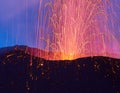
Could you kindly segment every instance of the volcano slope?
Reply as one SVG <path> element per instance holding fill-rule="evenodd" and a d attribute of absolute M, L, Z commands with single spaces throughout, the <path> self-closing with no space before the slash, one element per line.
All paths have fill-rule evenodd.
<path fill-rule="evenodd" d="M 93 57 L 80 58 L 75 60 L 60 60 L 54 61 L 56 60 L 49 61 L 51 60 L 45 60 L 45 59 L 32 56 L 24 51 L 29 47 L 25 46 L 14 46 L 12 47 L 1 48 L 0 51 L 0 93 L 120 93 L 120 59 L 116 59 L 112 58 L 99 56 Z"/>

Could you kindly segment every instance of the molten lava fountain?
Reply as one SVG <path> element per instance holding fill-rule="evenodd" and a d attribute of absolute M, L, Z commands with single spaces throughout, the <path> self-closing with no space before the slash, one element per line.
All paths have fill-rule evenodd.
<path fill-rule="evenodd" d="M 120 29 L 120 20 L 119 15 L 120 15 L 119 11 L 120 6 L 118 6 L 118 0 L 67 0 L 50 0 L 44 1 L 46 0 L 41 0 L 39 1 L 38 20 L 36 34 L 37 32 L 37 38 L 36 43 L 38 48 L 45 50 L 43 51 L 34 51 L 34 55 L 45 58 L 45 59 L 54 60 L 70 60 L 83 57 L 94 56 L 107 56 L 116 58 L 120 58 Z"/>

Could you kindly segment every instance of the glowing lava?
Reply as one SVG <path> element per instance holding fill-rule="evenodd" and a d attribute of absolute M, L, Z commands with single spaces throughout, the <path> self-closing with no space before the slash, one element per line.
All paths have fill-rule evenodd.
<path fill-rule="evenodd" d="M 37 35 L 37 47 L 44 50 L 44 53 L 39 51 L 37 51 L 33 54 L 40 57 L 51 60 L 66 60 L 64 59 L 70 60 L 82 57 L 93 56 L 107 56 L 120 58 L 120 42 L 118 41 L 118 37 L 116 37 L 115 30 L 119 31 L 114 24 L 118 23 L 114 20 L 116 15 L 116 19 L 119 18 L 117 12 L 115 12 L 114 5 L 112 1 L 108 0 L 48 0 L 47 2 L 40 0 L 39 11 L 38 16 Z M 109 14 L 109 10 L 110 12 L 112 14 Z"/>

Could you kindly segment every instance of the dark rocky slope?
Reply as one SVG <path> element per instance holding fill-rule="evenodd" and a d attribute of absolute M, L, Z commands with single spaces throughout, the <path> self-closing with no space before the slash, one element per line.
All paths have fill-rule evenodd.
<path fill-rule="evenodd" d="M 116 59 L 107 57 L 94 57 L 82 58 L 74 60 L 68 61 L 69 60 L 61 61 L 51 61 L 31 56 L 25 52 L 26 46 L 17 46 L 17 50 L 16 47 L 1 48 L 0 51 L 0 93 L 120 93 L 120 59 Z"/>

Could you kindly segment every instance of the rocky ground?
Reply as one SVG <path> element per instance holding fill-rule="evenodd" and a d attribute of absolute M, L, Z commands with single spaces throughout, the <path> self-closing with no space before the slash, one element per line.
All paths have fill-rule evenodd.
<path fill-rule="evenodd" d="M 25 52 L 25 47 L 27 46 L 16 46 L 19 48 L 13 47 L 1 48 L 0 51 L 0 93 L 120 93 L 120 59 L 116 59 L 107 57 L 92 57 L 76 59 L 77 60 L 53 61 L 43 59 L 32 56 L 31 56 Z"/>

